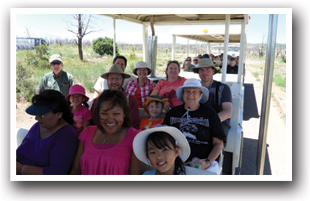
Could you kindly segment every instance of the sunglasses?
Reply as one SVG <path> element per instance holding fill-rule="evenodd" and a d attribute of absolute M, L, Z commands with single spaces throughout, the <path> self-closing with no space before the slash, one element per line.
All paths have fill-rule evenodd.
<path fill-rule="evenodd" d="M 63 62 L 58 61 L 57 62 L 53 62 L 49 63 L 53 66 L 56 65 L 59 65 Z"/>
<path fill-rule="evenodd" d="M 184 60 L 187 61 L 192 61 L 190 60 Z"/>

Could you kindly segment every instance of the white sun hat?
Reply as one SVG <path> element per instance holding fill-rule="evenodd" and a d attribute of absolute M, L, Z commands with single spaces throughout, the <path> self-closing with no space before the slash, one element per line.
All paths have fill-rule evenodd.
<path fill-rule="evenodd" d="M 152 128 L 145 130 L 142 131 L 135 136 L 133 143 L 133 149 L 134 153 L 139 160 L 146 164 L 151 166 L 151 164 L 148 158 L 147 159 L 146 141 L 149 135 L 155 132 L 164 132 L 172 136 L 175 140 L 177 145 L 180 149 L 179 156 L 184 163 L 188 158 L 190 154 L 190 147 L 187 140 L 180 130 L 174 127 L 170 126 L 162 126 L 160 127 Z"/>
<path fill-rule="evenodd" d="M 182 102 L 184 102 L 183 97 L 183 89 L 186 88 L 200 88 L 202 93 L 202 96 L 200 100 L 200 103 L 204 103 L 208 100 L 209 96 L 209 92 L 207 88 L 202 86 L 200 81 L 198 79 L 194 78 L 188 78 L 181 87 L 177 88 L 176 93 L 178 99 Z"/>
<path fill-rule="evenodd" d="M 148 69 L 148 75 L 152 73 L 152 71 L 148 64 L 149 63 L 147 63 L 143 61 L 139 61 L 139 63 L 138 61 L 134 70 L 133 68 L 133 74 L 137 75 L 137 69 L 141 68 L 145 68 Z"/>

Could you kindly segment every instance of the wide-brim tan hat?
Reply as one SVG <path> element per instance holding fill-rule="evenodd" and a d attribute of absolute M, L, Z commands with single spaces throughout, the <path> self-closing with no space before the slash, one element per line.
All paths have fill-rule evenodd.
<path fill-rule="evenodd" d="M 202 59 L 200 59 L 197 67 L 193 68 L 192 69 L 193 72 L 195 73 L 199 73 L 199 68 L 207 67 L 211 67 L 215 70 L 214 73 L 215 74 L 219 72 L 215 67 L 213 63 L 210 59 L 206 58 Z"/>
<path fill-rule="evenodd" d="M 186 88 L 200 88 L 201 92 L 202 92 L 202 96 L 199 102 L 201 103 L 205 103 L 208 100 L 209 96 L 209 90 L 205 87 L 202 86 L 200 81 L 198 79 L 194 78 L 189 78 L 191 79 L 187 79 L 181 87 L 177 88 L 176 93 L 178 100 L 181 100 L 179 101 L 184 102 L 183 95 L 183 89 Z"/>
<path fill-rule="evenodd" d="M 164 106 L 168 100 L 167 98 L 163 99 L 161 96 L 157 95 L 152 95 L 148 97 L 147 97 L 145 102 L 144 103 L 143 107 L 146 112 L 148 112 L 148 111 L 147 107 L 150 102 L 153 101 L 157 101 L 163 103 Z"/>
<path fill-rule="evenodd" d="M 139 63 L 138 61 L 134 70 L 133 68 L 133 74 L 136 75 L 137 75 L 137 69 L 141 68 L 145 68 L 148 69 L 148 74 L 149 76 L 152 72 L 151 68 L 149 67 L 148 63 L 147 63 L 143 61 L 139 61 Z"/>
<path fill-rule="evenodd" d="M 136 135 L 133 141 L 133 149 L 134 153 L 139 160 L 148 165 L 151 166 L 151 164 L 148 158 L 147 159 L 146 141 L 149 135 L 155 132 L 164 132 L 172 136 L 175 140 L 177 145 L 180 149 L 179 156 L 184 163 L 188 158 L 190 154 L 190 147 L 187 140 L 180 130 L 174 127 L 170 126 L 162 126 L 160 127 L 152 128 L 142 131 Z"/>
<path fill-rule="evenodd" d="M 122 75 L 124 78 L 125 79 L 132 77 L 128 74 L 124 73 L 122 68 L 118 65 L 117 64 L 113 64 L 110 69 L 109 72 L 105 73 L 101 75 L 102 78 L 107 79 L 109 74 L 112 73 L 117 73 L 122 74 Z"/>

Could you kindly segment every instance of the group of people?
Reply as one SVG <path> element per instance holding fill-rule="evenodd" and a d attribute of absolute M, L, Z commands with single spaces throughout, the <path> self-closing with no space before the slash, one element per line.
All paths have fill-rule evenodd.
<path fill-rule="evenodd" d="M 33 97 L 31 106 L 26 109 L 27 114 L 34 115 L 37 121 L 32 127 L 17 150 L 16 174 L 77 174 L 88 175 L 165 174 L 186 174 L 185 164 L 190 163 L 195 158 L 199 158 L 199 169 L 218 172 L 218 158 L 224 147 L 230 124 L 229 120 L 232 114 L 232 101 L 230 89 L 226 84 L 213 80 L 213 75 L 217 72 L 213 62 L 210 58 L 202 58 L 196 67 L 192 67 L 192 71 L 199 74 L 201 80 L 192 78 L 188 79 L 179 76 L 181 68 L 178 61 L 168 61 L 166 69 L 166 80 L 161 80 L 156 84 L 147 77 L 152 71 L 146 62 L 139 61 L 133 71 L 134 76 L 124 72 L 127 64 L 127 59 L 123 56 L 116 56 L 109 71 L 101 75 L 94 86 L 97 96 L 89 107 L 89 98 L 86 94 L 83 86 L 74 83 L 73 75 L 62 71 L 63 62 L 60 55 L 51 55 L 50 60 L 51 72 L 43 77 L 38 90 L 38 94 Z M 145 118 L 139 119 L 141 109 L 149 115 Z"/>
<path fill-rule="evenodd" d="M 193 57 L 193 63 L 191 63 L 191 57 L 187 57 L 184 62 L 182 66 L 182 69 L 186 72 L 193 72 L 193 69 L 199 65 L 200 58 L 201 59 L 206 58 L 211 60 L 213 62 L 214 66 L 218 68 L 217 70 L 221 73 L 223 61 L 223 53 L 220 55 L 216 56 L 212 54 L 202 54 L 204 55 L 199 54 L 197 57 Z M 228 55 L 227 73 L 228 74 L 238 74 L 238 68 L 239 60 L 239 56 L 235 57 Z"/>

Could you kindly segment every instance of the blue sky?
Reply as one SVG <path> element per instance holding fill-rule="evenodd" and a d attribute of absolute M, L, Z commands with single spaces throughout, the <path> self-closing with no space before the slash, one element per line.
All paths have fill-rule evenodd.
<path fill-rule="evenodd" d="M 25 36 L 26 28 L 33 36 L 51 39 L 62 38 L 75 39 L 75 35 L 67 30 L 68 26 L 66 22 L 70 21 L 74 23 L 75 22 L 70 14 L 16 14 L 16 22 L 15 26 L 16 36 L 22 37 Z M 267 40 L 268 23 L 269 15 L 267 14 L 249 14 L 250 18 L 249 22 L 246 26 L 247 43 L 261 43 L 263 39 Z M 116 42 L 135 43 L 142 43 L 142 25 L 120 20 L 116 20 Z M 94 15 L 93 22 L 98 26 L 94 26 L 94 29 L 98 30 L 100 26 L 101 31 L 91 33 L 85 36 L 84 39 L 91 40 L 101 37 L 108 37 L 113 38 L 113 23 L 112 18 L 98 15 Z M 155 32 L 158 37 L 158 43 L 172 43 L 172 34 L 178 32 L 182 32 L 182 30 L 189 30 L 188 26 L 155 26 Z M 286 43 L 286 14 L 280 14 L 278 20 L 277 43 Z M 224 26 L 201 26 L 189 27 L 194 30 L 200 30 L 207 29 L 211 32 L 224 32 Z M 240 32 L 240 26 L 231 25 L 230 30 L 231 33 L 236 32 Z M 187 39 L 177 38 L 177 43 L 187 43 Z M 194 41 L 190 40 L 189 43 L 197 43 Z M 149 29 L 149 35 L 152 33 Z"/>

